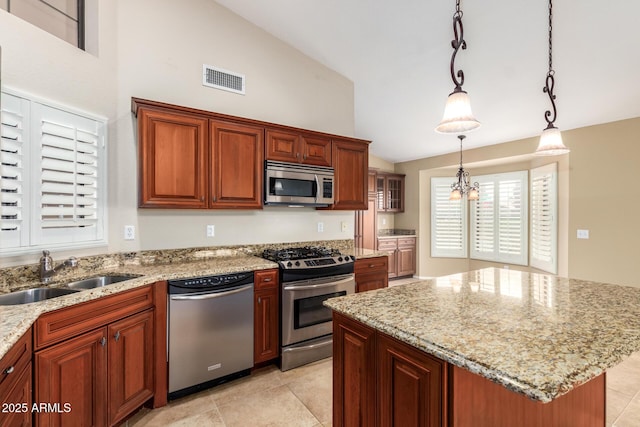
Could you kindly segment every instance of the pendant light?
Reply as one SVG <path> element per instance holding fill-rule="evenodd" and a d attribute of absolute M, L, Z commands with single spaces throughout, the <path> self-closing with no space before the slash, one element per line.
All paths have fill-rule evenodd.
<path fill-rule="evenodd" d="M 460 166 L 456 175 L 457 181 L 450 186 L 452 190 L 450 194 L 449 200 L 456 201 L 454 200 L 459 200 L 466 194 L 468 200 L 479 200 L 479 186 L 478 182 L 474 182 L 472 186 L 469 183 L 469 172 L 464 170 L 462 159 L 462 143 L 466 135 L 458 135 L 460 142 Z"/>
<path fill-rule="evenodd" d="M 545 86 L 542 92 L 548 94 L 552 107 L 553 113 L 549 110 L 545 111 L 545 119 L 547 122 L 547 127 L 543 130 L 538 147 L 534 154 L 540 156 L 546 156 L 566 154 L 570 151 L 563 143 L 561 134 L 558 128 L 554 126 L 557 115 L 557 111 L 555 103 L 556 95 L 553 93 L 555 82 L 554 76 L 556 72 L 553 70 L 552 59 L 552 0 L 549 0 L 549 23 L 548 35 L 549 57 L 549 69 L 546 78 Z"/>
<path fill-rule="evenodd" d="M 475 129 L 479 127 L 480 123 L 473 115 L 471 109 L 469 96 L 462 88 L 464 81 L 464 74 L 462 70 L 458 70 L 456 75 L 454 64 L 456 55 L 460 49 L 466 49 L 466 42 L 464 38 L 462 19 L 463 13 L 460 8 L 460 0 L 456 0 L 456 11 L 453 16 L 453 23 L 454 39 L 451 43 L 454 50 L 450 63 L 450 69 L 451 77 L 455 86 L 453 92 L 448 96 L 442 121 L 435 129 L 436 132 L 449 134 L 452 133 L 464 133 Z"/>

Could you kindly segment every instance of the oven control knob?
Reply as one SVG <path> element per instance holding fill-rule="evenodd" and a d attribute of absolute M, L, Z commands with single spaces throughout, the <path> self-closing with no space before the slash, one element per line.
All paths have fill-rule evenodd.
<path fill-rule="evenodd" d="M 296 266 L 300 266 L 300 262 L 298 261 L 296 261 L 295 264 Z"/>
<path fill-rule="evenodd" d="M 287 262 L 286 266 L 289 267 L 293 266 L 292 265 L 292 262 L 290 261 L 288 262 Z"/>

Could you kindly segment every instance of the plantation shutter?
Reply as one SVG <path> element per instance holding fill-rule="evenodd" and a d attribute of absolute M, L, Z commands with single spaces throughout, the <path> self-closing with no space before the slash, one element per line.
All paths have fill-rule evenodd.
<path fill-rule="evenodd" d="M 39 167 L 35 169 L 35 181 L 38 188 L 39 201 L 35 207 L 35 220 L 32 225 L 34 238 L 39 244 L 90 241 L 102 238 L 102 211 L 99 191 L 100 167 L 98 152 L 102 147 L 101 123 L 89 118 L 51 107 L 33 103 L 33 138 L 39 148 Z"/>
<path fill-rule="evenodd" d="M 531 266 L 553 274 L 557 274 L 557 162 L 537 168 L 531 170 L 531 241 L 530 245 L 531 257 L 530 262 Z"/>
<path fill-rule="evenodd" d="M 434 177 L 431 180 L 431 257 L 442 257 L 465 258 L 467 255 L 467 208 L 465 199 L 454 201 L 449 200 L 453 179 L 449 177 L 444 178 Z"/>
<path fill-rule="evenodd" d="M 27 243 L 29 228 L 25 226 L 28 215 L 28 188 L 26 184 L 25 163 L 28 156 L 28 144 L 26 144 L 28 131 L 28 102 L 18 97 L 6 94 L 2 94 L 2 101 L 0 137 L 0 248 L 15 248 Z"/>
<path fill-rule="evenodd" d="M 528 183 L 526 171 L 516 172 L 492 175 L 480 176 L 473 178 L 480 183 L 480 197 L 478 201 L 472 204 L 471 223 L 471 258 L 499 262 L 526 265 L 528 261 L 527 247 L 528 213 L 527 193 Z"/>

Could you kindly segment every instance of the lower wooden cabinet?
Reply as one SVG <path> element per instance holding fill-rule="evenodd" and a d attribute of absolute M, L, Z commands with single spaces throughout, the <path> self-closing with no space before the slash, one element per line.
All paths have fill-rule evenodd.
<path fill-rule="evenodd" d="M 381 257 L 367 258 L 356 260 L 354 267 L 356 287 L 356 292 L 360 292 L 383 288 L 388 286 L 388 276 L 387 272 L 388 268 L 388 259 L 385 255 Z"/>
<path fill-rule="evenodd" d="M 333 425 L 337 427 L 368 426 L 393 426 L 432 427 L 446 425 L 446 399 L 442 396 L 445 389 L 447 364 L 393 338 L 338 313 L 333 314 Z"/>
<path fill-rule="evenodd" d="M 391 238 L 378 238 L 377 243 L 377 249 L 378 251 L 387 253 L 389 259 L 388 272 L 388 278 L 412 276 L 416 270 L 416 237 L 393 237 Z"/>
<path fill-rule="evenodd" d="M 254 365 L 270 361 L 279 358 L 279 296 L 280 292 L 278 279 L 279 269 L 256 271 L 254 274 Z"/>
<path fill-rule="evenodd" d="M 62 426 L 66 425 L 93 426 L 115 425 L 153 396 L 153 310 L 148 310 L 40 351 L 35 353 L 36 375 L 36 402 L 58 402 L 65 405 L 60 412 L 46 412 L 36 414 L 37 426 Z"/>
<path fill-rule="evenodd" d="M 0 417 L 0 427 L 30 426 L 32 422 L 32 333 L 30 328 L 3 357 L 0 361 L 0 402 L 1 406 Z"/>

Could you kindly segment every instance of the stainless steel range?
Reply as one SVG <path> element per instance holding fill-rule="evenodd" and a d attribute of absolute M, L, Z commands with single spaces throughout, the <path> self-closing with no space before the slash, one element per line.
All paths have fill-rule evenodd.
<path fill-rule="evenodd" d="M 329 298 L 355 293 L 355 283 L 353 271 L 355 258 L 324 247 L 301 247 L 278 250 L 264 250 L 263 257 L 278 263 L 280 267 L 281 299 L 281 370 L 285 371 L 332 355 L 332 312 L 322 302 Z"/>

